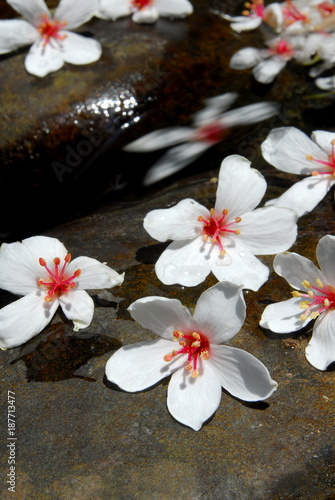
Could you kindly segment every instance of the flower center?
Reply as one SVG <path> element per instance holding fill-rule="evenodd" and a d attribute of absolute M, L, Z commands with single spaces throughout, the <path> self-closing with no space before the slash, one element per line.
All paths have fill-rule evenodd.
<path fill-rule="evenodd" d="M 203 222 L 203 237 L 205 241 L 218 244 L 220 251 L 220 255 L 224 255 L 226 251 L 223 247 L 221 237 L 227 233 L 240 234 L 240 230 L 236 229 L 231 229 L 231 225 L 232 226 L 242 221 L 241 217 L 237 217 L 231 221 L 227 217 L 229 212 L 225 208 L 220 215 L 216 215 L 213 207 L 210 211 L 211 216 L 207 219 L 201 216 L 197 217 L 199 221 Z"/>
<path fill-rule="evenodd" d="M 322 2 L 316 6 L 319 11 L 321 14 L 321 15 L 325 17 L 335 12 L 335 5 L 330 3 L 331 2 L 324 1 L 326 2 Z"/>
<path fill-rule="evenodd" d="M 328 166 L 328 169 L 323 171 L 316 170 L 311 173 L 315 176 L 323 174 L 331 175 L 335 175 L 335 139 L 332 139 L 330 143 L 331 145 L 331 153 L 329 156 L 328 161 L 320 160 L 317 159 L 311 155 L 306 155 L 306 159 L 313 161 L 327 168 Z"/>
<path fill-rule="evenodd" d="M 198 363 L 199 357 L 204 360 L 208 360 L 210 356 L 210 345 L 208 339 L 203 335 L 197 332 L 194 332 L 190 334 L 184 334 L 183 332 L 175 330 L 177 331 L 173 331 L 173 340 L 178 341 L 181 348 L 178 350 L 173 350 L 172 353 L 164 356 L 164 360 L 168 362 L 172 361 L 172 359 L 181 354 L 187 354 L 187 362 L 185 369 L 190 372 L 190 373 L 193 378 L 197 378 L 199 374 Z"/>
<path fill-rule="evenodd" d="M 271 54 L 286 57 L 292 57 L 294 56 L 294 52 L 291 46 L 283 39 L 281 39 L 277 44 L 271 45 L 269 50 Z"/>
<path fill-rule="evenodd" d="M 305 280 L 302 283 L 303 287 L 307 289 L 307 293 L 302 293 L 296 290 L 291 293 L 295 297 L 303 297 L 309 299 L 300 302 L 300 308 L 306 310 L 300 317 L 300 321 L 305 321 L 307 318 L 314 319 L 325 311 L 335 308 L 335 289 L 331 286 L 323 284 L 320 279 L 315 280 L 316 286 L 311 284 L 309 281 Z"/>
<path fill-rule="evenodd" d="M 265 7 L 263 1 L 264 0 L 254 0 L 251 2 L 247 2 L 244 4 L 246 8 L 247 9 L 242 11 L 242 15 L 249 16 L 256 16 L 261 18 L 264 19 L 265 15 Z"/>
<path fill-rule="evenodd" d="M 66 36 L 59 33 L 67 23 L 65 22 L 61 22 L 57 20 L 53 20 L 49 18 L 44 14 L 40 17 L 42 17 L 41 21 L 37 28 L 41 35 L 43 39 L 43 46 L 47 45 L 50 41 L 51 37 L 57 40 L 63 40 Z"/>
<path fill-rule="evenodd" d="M 154 0 L 132 0 L 131 3 L 133 7 L 139 10 L 143 9 L 147 7 L 149 7 L 153 4 Z"/>
<path fill-rule="evenodd" d="M 227 134 L 227 130 L 221 123 L 217 122 L 213 122 L 200 128 L 197 132 L 195 139 L 200 140 L 208 141 L 212 143 L 216 143 L 223 140 Z"/>
<path fill-rule="evenodd" d="M 308 22 L 308 17 L 299 11 L 299 9 L 295 6 L 291 0 L 286 0 L 283 10 L 283 13 L 286 25 L 290 25 L 298 21 L 307 22 Z"/>
<path fill-rule="evenodd" d="M 68 265 L 71 260 L 71 254 L 68 253 L 64 259 L 64 263 L 60 268 L 60 260 L 57 256 L 53 260 L 54 265 L 52 271 L 47 265 L 45 259 L 41 258 L 39 260 L 40 265 L 45 268 L 49 275 L 50 281 L 45 282 L 42 278 L 38 280 L 38 285 L 41 286 L 46 287 L 48 290 L 44 299 L 47 302 L 51 301 L 56 294 L 60 295 L 67 292 L 69 290 L 74 288 L 76 284 L 73 280 L 81 275 L 81 270 L 77 269 L 71 277 L 66 273 L 66 269 Z"/>

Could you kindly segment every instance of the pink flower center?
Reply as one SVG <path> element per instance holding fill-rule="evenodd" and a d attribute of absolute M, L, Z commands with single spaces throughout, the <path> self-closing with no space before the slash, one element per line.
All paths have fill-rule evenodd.
<path fill-rule="evenodd" d="M 46 269 L 47 273 L 48 271 L 50 281 L 45 282 L 42 278 L 38 280 L 38 285 L 42 287 L 46 287 L 48 290 L 44 299 L 47 302 L 51 301 L 56 295 L 58 296 L 65 293 L 71 289 L 75 288 L 76 284 L 73 280 L 81 275 L 81 270 L 79 269 L 76 270 L 73 275 L 69 276 L 66 272 L 66 268 L 71 260 L 71 254 L 68 253 L 65 257 L 63 265 L 60 268 L 60 260 L 57 256 L 53 260 L 53 269 L 50 269 L 47 265 L 45 259 L 41 258 L 39 260 L 39 264 Z"/>
<path fill-rule="evenodd" d="M 333 139 L 330 144 L 331 144 L 331 153 L 329 156 L 328 161 L 320 160 L 317 159 L 311 155 L 306 155 L 306 159 L 307 159 L 325 167 L 327 169 L 323 171 L 316 170 L 312 172 L 313 177 L 314 176 L 321 175 L 335 175 L 335 139 Z"/>
<path fill-rule="evenodd" d="M 173 339 L 179 342 L 180 348 L 179 350 L 173 350 L 172 353 L 164 356 L 164 360 L 168 362 L 172 361 L 177 356 L 181 354 L 187 354 L 187 362 L 185 369 L 190 372 L 191 376 L 196 379 L 199 374 L 198 363 L 199 359 L 208 360 L 210 356 L 210 345 L 208 339 L 202 334 L 195 332 L 187 334 L 177 330 L 173 332 Z"/>
<path fill-rule="evenodd" d="M 264 0 L 254 0 L 251 2 L 247 2 L 244 4 L 246 8 L 246 10 L 242 11 L 242 15 L 249 16 L 256 16 L 261 18 L 264 19 L 265 15 L 265 7 L 263 1 Z"/>
<path fill-rule="evenodd" d="M 153 4 L 154 0 L 132 0 L 131 3 L 133 7 L 139 10 L 149 7 Z"/>
<path fill-rule="evenodd" d="M 281 56 L 285 58 L 288 57 L 292 57 L 294 56 L 294 52 L 291 46 L 283 39 L 280 39 L 278 43 L 270 45 L 270 47 L 269 52 L 273 55 L 277 55 Z"/>
<path fill-rule="evenodd" d="M 217 122 L 213 122 L 209 124 L 202 127 L 198 129 L 196 135 L 195 140 L 200 140 L 207 141 L 212 143 L 216 143 L 222 141 L 226 136 L 228 131 L 226 127 L 224 127 L 221 123 Z"/>
<path fill-rule="evenodd" d="M 309 299 L 300 302 L 300 307 L 306 311 L 299 317 L 304 322 L 309 316 L 311 320 L 314 319 L 322 313 L 328 310 L 335 308 L 335 290 L 332 286 L 323 284 L 320 279 L 315 280 L 316 286 L 311 284 L 309 281 L 305 280 L 301 284 L 308 290 L 307 293 L 302 293 L 298 291 L 293 291 L 292 294 L 295 297 L 303 297 Z"/>
<path fill-rule="evenodd" d="M 286 25 L 288 25 L 292 24 L 297 21 L 308 22 L 308 18 L 305 14 L 301 13 L 297 7 L 295 6 L 291 0 L 286 0 L 285 5 L 283 9 L 284 20 L 285 20 Z"/>
<path fill-rule="evenodd" d="M 66 36 L 59 33 L 67 23 L 65 22 L 61 22 L 57 20 L 53 20 L 49 18 L 45 15 L 42 15 L 41 21 L 37 28 L 41 35 L 43 39 L 43 44 L 44 46 L 48 44 L 52 38 L 58 40 L 63 40 Z"/>
<path fill-rule="evenodd" d="M 330 3 L 326 1 L 321 3 L 316 6 L 323 17 L 327 16 L 335 12 L 335 5 Z"/>
<path fill-rule="evenodd" d="M 215 214 L 215 210 L 211 208 L 210 212 L 211 216 L 207 219 L 201 216 L 197 217 L 199 221 L 203 222 L 203 237 L 206 242 L 216 243 L 219 246 L 221 255 L 225 255 L 226 251 L 223 247 L 221 237 L 227 235 L 227 233 L 231 233 L 237 235 L 241 232 L 237 229 L 232 229 L 231 227 L 238 223 L 242 221 L 241 217 L 237 217 L 231 221 L 227 217 L 229 213 L 227 209 L 224 209 L 221 214 L 217 215 Z"/>

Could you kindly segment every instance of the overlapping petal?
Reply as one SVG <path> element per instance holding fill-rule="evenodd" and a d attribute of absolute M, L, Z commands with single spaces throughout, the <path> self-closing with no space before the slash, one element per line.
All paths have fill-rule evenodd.
<path fill-rule="evenodd" d="M 13 51 L 19 48 L 27 45 L 31 45 L 39 36 L 39 34 L 35 27 L 30 24 L 24 20 L 16 19 L 11 20 L 0 20 L 0 54 L 5 54 Z"/>
<path fill-rule="evenodd" d="M 300 318 L 302 311 L 299 305 L 301 301 L 301 297 L 293 297 L 287 300 L 268 305 L 263 312 L 260 321 L 260 326 L 277 333 L 292 333 L 299 330 L 305 326 L 311 321 L 310 317 L 303 321 Z"/>
<path fill-rule="evenodd" d="M 126 16 L 130 15 L 133 11 L 131 3 L 126 1 L 120 2 L 120 0 L 100 0 L 99 8 L 95 15 L 100 18 L 108 20 L 109 19 L 114 20 Z"/>
<path fill-rule="evenodd" d="M 90 20 L 93 16 L 99 7 L 99 0 L 80 0 L 80 4 L 77 0 L 60 0 L 60 1 L 55 11 L 54 18 L 66 23 L 66 30 L 71 30 L 76 28 L 84 24 Z"/>
<path fill-rule="evenodd" d="M 67 269 L 69 274 L 73 274 L 77 269 L 81 269 L 81 275 L 76 279 L 77 289 L 90 289 L 109 288 L 121 285 L 124 278 L 124 274 L 119 274 L 111 268 L 95 259 L 83 256 L 74 259 L 69 265 Z"/>
<path fill-rule="evenodd" d="M 173 18 L 174 17 L 183 18 L 188 16 L 193 13 L 193 7 L 191 3 L 187 0 L 155 0 L 154 4 L 159 13 L 160 16 L 165 17 L 169 17 Z"/>
<path fill-rule="evenodd" d="M 42 45 L 41 39 L 37 39 L 31 47 L 25 59 L 25 67 L 28 73 L 40 77 L 44 77 L 48 74 L 57 71 L 64 66 L 64 60 L 58 46 L 54 46 L 49 43 L 45 46 Z"/>
<path fill-rule="evenodd" d="M 94 311 L 94 304 L 92 298 L 88 295 L 86 291 L 82 290 L 77 290 L 73 291 L 70 291 L 66 294 L 62 294 L 59 298 L 59 302 L 63 311 L 65 315 L 68 319 L 73 321 L 75 331 L 85 328 L 89 326 L 92 320 Z"/>
<path fill-rule="evenodd" d="M 132 16 L 132 20 L 137 23 L 142 24 L 150 24 L 154 23 L 158 20 L 159 16 L 159 13 L 154 4 L 153 6 L 143 8 L 135 11 Z"/>
<path fill-rule="evenodd" d="M 326 235 L 319 240 L 316 250 L 317 259 L 320 266 L 322 277 L 320 275 L 320 279 L 324 280 L 326 276 L 326 282 L 329 284 L 335 284 L 335 236 L 331 235 Z"/>
<path fill-rule="evenodd" d="M 285 252 L 275 256 L 273 264 L 276 273 L 284 278 L 294 289 L 301 290 L 302 288 L 302 281 L 307 280 L 311 282 L 314 282 L 320 278 L 321 282 L 324 278 L 321 272 L 314 264 L 314 263 L 305 257 L 293 252 Z"/>
<path fill-rule="evenodd" d="M 102 52 L 102 48 L 100 44 L 97 40 L 79 35 L 68 31 L 64 32 L 65 37 L 62 41 L 62 45 L 61 56 L 64 62 L 65 62 L 77 65 L 88 64 L 92 63 L 96 61 L 100 58 Z"/>
<path fill-rule="evenodd" d="M 269 84 L 273 82 L 273 81 L 280 72 L 287 64 L 287 60 L 280 57 L 273 56 L 273 57 L 263 60 L 254 66 L 253 70 L 253 74 L 256 80 L 261 83 L 265 84 Z"/>
<path fill-rule="evenodd" d="M 43 0 L 6 0 L 8 4 L 15 9 L 18 13 L 22 15 L 22 17 L 35 26 L 40 20 L 42 15 L 50 17 L 50 12 L 47 6 Z"/>

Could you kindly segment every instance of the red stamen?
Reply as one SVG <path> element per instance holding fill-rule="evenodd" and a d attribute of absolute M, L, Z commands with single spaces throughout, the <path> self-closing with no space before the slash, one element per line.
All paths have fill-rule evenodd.
<path fill-rule="evenodd" d="M 38 285 L 46 287 L 48 290 L 44 299 L 46 302 L 53 300 L 54 296 L 57 295 L 59 296 L 67 292 L 71 289 L 75 288 L 76 284 L 73 280 L 81 275 L 81 270 L 77 269 L 72 276 L 66 276 L 66 269 L 71 260 L 71 256 L 68 252 L 64 259 L 64 263 L 61 269 L 59 269 L 60 259 L 57 257 L 53 259 L 54 268 L 52 271 L 47 265 L 45 259 L 39 257 L 39 264 L 45 268 L 51 280 L 47 282 L 42 279 L 38 279 Z"/>
<path fill-rule="evenodd" d="M 41 23 L 37 27 L 38 31 L 39 31 L 43 39 L 43 44 L 44 46 L 48 44 L 52 38 L 58 40 L 63 40 L 66 36 L 59 33 L 64 27 L 68 23 L 55 20 L 49 18 L 45 14 L 41 16 Z"/>
<path fill-rule="evenodd" d="M 221 142 L 226 136 L 228 132 L 227 128 L 224 127 L 221 123 L 217 122 L 213 122 L 200 128 L 196 134 L 195 140 L 200 140 L 207 141 L 213 143 Z"/>
<path fill-rule="evenodd" d="M 295 22 L 300 21 L 304 22 L 308 22 L 308 17 L 300 12 L 298 8 L 293 4 L 291 0 L 286 0 L 285 5 L 283 9 L 284 18 L 287 25 L 293 24 Z"/>
<path fill-rule="evenodd" d="M 132 0 L 131 3 L 133 7 L 139 10 L 143 9 L 152 5 L 154 0 Z"/>
<path fill-rule="evenodd" d="M 317 159 L 311 155 L 306 155 L 306 159 L 313 161 L 318 164 L 327 167 L 331 170 L 320 171 L 316 170 L 312 172 L 312 175 L 316 176 L 317 175 L 335 175 L 335 140 L 334 138 L 331 142 L 331 152 L 328 158 L 328 161 L 322 160 Z"/>
<path fill-rule="evenodd" d="M 313 285 L 306 281 L 305 280 L 302 284 L 308 289 L 308 293 L 303 293 L 295 291 L 293 292 L 293 296 L 298 297 L 303 297 L 308 300 L 300 302 L 300 307 L 306 311 L 299 318 L 304 321 L 310 316 L 313 320 L 315 318 L 323 312 L 327 310 L 335 308 L 335 290 L 332 286 L 328 285 L 323 285 L 320 280 L 316 280 L 316 283 L 318 286 Z"/>
<path fill-rule="evenodd" d="M 172 351 L 172 353 L 164 356 L 164 360 L 168 362 L 171 361 L 175 357 L 181 354 L 187 354 L 187 363 L 185 367 L 186 370 L 191 372 L 191 376 L 195 378 L 199 375 L 198 364 L 199 357 L 205 360 L 208 360 L 210 355 L 210 345 L 208 339 L 204 335 L 197 332 L 193 332 L 190 334 L 185 334 L 179 331 L 173 331 L 173 339 L 179 342 L 181 349 Z"/>
<path fill-rule="evenodd" d="M 203 223 L 203 233 L 205 241 L 209 241 L 213 243 L 217 243 L 220 249 L 220 254 L 224 255 L 226 252 L 223 247 L 221 240 L 221 237 L 225 235 L 225 233 L 230 233 L 238 235 L 241 232 L 237 229 L 229 229 L 234 225 L 242 221 L 241 217 L 237 217 L 231 221 L 227 220 L 228 213 L 227 209 L 223 210 L 219 216 L 216 215 L 214 209 L 210 209 L 210 216 L 207 220 L 201 216 L 197 219 Z"/>

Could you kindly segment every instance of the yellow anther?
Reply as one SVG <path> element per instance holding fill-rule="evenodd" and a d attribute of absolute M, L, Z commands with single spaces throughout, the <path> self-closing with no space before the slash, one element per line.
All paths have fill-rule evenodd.
<path fill-rule="evenodd" d="M 190 371 L 194 368 L 193 367 L 191 363 L 190 363 L 185 366 L 185 370 Z"/>
<path fill-rule="evenodd" d="M 191 345 L 193 347 L 200 347 L 201 343 L 199 340 L 194 341 Z"/>
<path fill-rule="evenodd" d="M 304 321 L 308 318 L 308 314 L 301 314 L 300 316 L 300 320 L 303 321 Z"/>
<path fill-rule="evenodd" d="M 309 307 L 309 303 L 304 301 L 301 301 L 299 305 L 300 308 L 303 309 L 307 309 Z"/>
<path fill-rule="evenodd" d="M 310 318 L 313 319 L 314 319 L 319 316 L 319 312 L 315 311 L 316 312 L 312 312 L 310 315 Z"/>
<path fill-rule="evenodd" d="M 306 155 L 306 159 L 311 161 L 315 158 L 311 155 L 310 154 Z"/>
<path fill-rule="evenodd" d="M 173 338 L 176 340 L 182 337 L 183 335 L 181 331 L 179 331 L 175 330 L 174 332 L 173 330 Z"/>
<path fill-rule="evenodd" d="M 240 234 L 240 230 L 235 230 L 235 234 L 238 235 Z"/>
<path fill-rule="evenodd" d="M 173 355 L 171 354 L 166 354 L 163 359 L 165 360 L 163 361 L 169 362 L 173 359 Z"/>
<path fill-rule="evenodd" d="M 211 208 L 210 210 L 210 214 L 213 215 L 215 214 L 215 212 L 214 208 Z"/>
<path fill-rule="evenodd" d="M 236 217 L 235 220 L 236 223 L 238 223 L 242 221 L 242 218 L 240 217 Z"/>
<path fill-rule="evenodd" d="M 319 286 L 317 287 L 323 288 L 323 284 L 319 278 L 317 279 L 316 280 L 316 284 Z"/>
<path fill-rule="evenodd" d="M 314 294 L 312 290 L 308 290 L 308 292 L 307 292 L 310 297 L 313 298 L 314 296 Z"/>
<path fill-rule="evenodd" d="M 301 297 L 301 293 L 298 291 L 295 290 L 291 292 L 292 296 L 295 297 Z"/>
<path fill-rule="evenodd" d="M 200 353 L 200 357 L 205 360 L 208 360 L 210 356 L 209 355 L 209 351 L 203 351 Z"/>
<path fill-rule="evenodd" d="M 331 140 L 330 143 L 332 146 L 335 146 L 335 138 Z"/>
<path fill-rule="evenodd" d="M 200 333 L 194 332 L 193 331 L 192 336 L 193 338 L 197 340 L 200 340 L 201 338 L 199 334 Z"/>
<path fill-rule="evenodd" d="M 311 287 L 311 283 L 309 281 L 305 280 L 303 282 L 302 280 L 302 284 L 305 288 L 309 288 Z"/>
<path fill-rule="evenodd" d="M 202 221 L 205 219 L 201 216 L 200 216 L 196 219 L 201 222 Z"/>
<path fill-rule="evenodd" d="M 320 172 L 319 172 L 315 170 L 311 172 L 313 173 L 310 175 L 315 176 L 321 175 L 320 174 Z"/>
<path fill-rule="evenodd" d="M 220 255 L 223 256 L 226 254 L 226 250 L 222 249 L 221 251 L 220 249 Z"/>
<path fill-rule="evenodd" d="M 192 378 L 197 378 L 199 374 L 199 371 L 197 370 L 192 370 L 191 373 Z"/>
<path fill-rule="evenodd" d="M 223 211 L 222 209 L 222 214 L 225 216 L 227 216 L 229 212 L 228 209 L 224 209 Z"/>
<path fill-rule="evenodd" d="M 324 301 L 324 306 L 329 307 L 330 303 L 329 299 L 327 297 Z"/>

